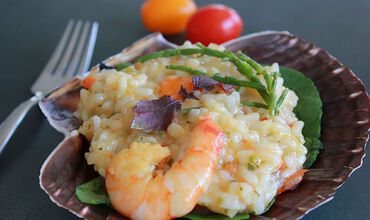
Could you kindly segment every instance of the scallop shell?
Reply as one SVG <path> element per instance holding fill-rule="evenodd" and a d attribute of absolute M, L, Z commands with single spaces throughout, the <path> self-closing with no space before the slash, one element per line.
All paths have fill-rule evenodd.
<path fill-rule="evenodd" d="M 360 79 L 355 76 L 353 72 L 324 50 L 287 32 L 267 31 L 245 36 L 225 43 L 225 47 L 233 51 L 241 50 L 259 62 L 264 63 L 277 62 L 281 65 L 296 69 L 304 73 L 314 81 L 319 90 L 323 103 L 323 113 L 321 138 L 324 147 L 313 166 L 296 189 L 279 195 L 275 203 L 269 211 L 262 216 L 252 217 L 252 219 L 298 219 L 319 206 L 333 199 L 336 190 L 344 183 L 351 173 L 362 165 L 370 124 L 370 102 L 366 91 Z M 40 186 L 50 197 L 53 202 L 82 218 L 89 219 L 126 219 L 112 209 L 102 206 L 93 206 L 80 203 L 75 194 L 76 185 L 89 181 L 97 175 L 87 164 L 83 154 L 88 151 L 89 143 L 75 131 L 81 123 L 73 114 L 77 107 L 79 99 L 79 92 L 82 87 L 80 78 L 76 78 L 53 91 L 41 101 L 40 107 L 52 126 L 59 131 L 65 134 L 65 140 L 57 146 L 44 163 L 40 172 Z M 154 33 L 138 41 L 118 54 L 109 58 L 103 62 L 109 65 L 115 65 L 119 63 L 132 61 L 145 54 L 177 46 L 165 40 L 161 34 Z M 95 66 L 90 72 L 97 71 L 99 67 Z"/>

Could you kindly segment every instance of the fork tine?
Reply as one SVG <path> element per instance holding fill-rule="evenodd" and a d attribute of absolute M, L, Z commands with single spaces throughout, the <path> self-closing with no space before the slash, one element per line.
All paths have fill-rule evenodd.
<path fill-rule="evenodd" d="M 80 20 L 76 22 L 72 20 L 70 20 L 65 30 L 59 43 L 47 65 L 30 89 L 35 94 L 39 94 L 43 95 L 58 86 L 74 77 L 75 74 L 85 72 L 90 63 L 93 50 L 95 44 L 98 27 L 97 22 L 84 22 Z M 79 72 L 76 71 L 77 67 Z"/>
<path fill-rule="evenodd" d="M 91 22 L 87 21 L 83 26 L 81 35 L 77 44 L 77 47 L 75 51 L 65 74 L 66 77 L 71 78 L 76 74 L 77 74 L 76 69 L 78 64 L 82 57 L 82 53 L 84 48 L 88 41 L 88 35 L 89 29 L 91 25 Z"/>
<path fill-rule="evenodd" d="M 54 52 L 46 65 L 40 75 L 49 74 L 50 74 L 58 62 L 66 45 L 73 27 L 75 23 L 74 20 L 70 20 L 68 23 L 68 24 Z"/>
<path fill-rule="evenodd" d="M 91 29 L 89 37 L 89 39 L 85 48 L 83 56 L 81 60 L 80 65 L 77 72 L 78 75 L 83 74 L 88 70 L 95 45 L 98 29 L 98 23 L 96 22 L 92 22 Z"/>
<path fill-rule="evenodd" d="M 72 19 L 68 23 L 59 41 L 57 46 L 54 51 L 51 57 L 44 68 L 39 76 L 33 84 L 31 88 L 32 93 L 42 92 L 40 93 L 47 92 L 44 87 L 49 88 L 45 86 L 45 82 L 52 83 L 52 81 L 54 81 L 55 76 L 52 75 L 53 71 L 59 62 L 67 45 L 74 26 L 76 22 Z"/>
<path fill-rule="evenodd" d="M 68 63 L 71 58 L 74 49 L 77 42 L 78 36 L 81 30 L 82 25 L 82 21 L 80 19 L 76 24 L 73 30 L 70 40 L 64 53 L 61 60 L 53 74 L 59 74 L 64 75 Z"/>

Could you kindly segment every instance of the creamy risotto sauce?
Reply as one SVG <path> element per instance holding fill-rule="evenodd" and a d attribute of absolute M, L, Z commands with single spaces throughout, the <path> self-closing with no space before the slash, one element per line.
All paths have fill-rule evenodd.
<path fill-rule="evenodd" d="M 188 56 L 161 58 L 142 63 L 134 64 L 123 70 L 117 71 L 113 69 L 100 71 L 92 75 L 97 79 L 90 89 L 81 89 L 79 108 L 75 115 L 83 120 L 83 124 L 79 130 L 91 143 L 89 151 L 86 155 L 88 164 L 94 165 L 95 170 L 104 177 L 106 167 L 114 155 L 134 142 L 143 142 L 158 143 L 171 150 L 171 158 L 168 162 L 180 160 L 187 145 L 192 130 L 200 119 L 207 116 L 212 118 L 224 132 L 224 144 L 212 182 L 199 201 L 199 205 L 205 206 L 212 211 L 232 216 L 240 212 L 259 214 L 263 213 L 268 205 L 275 197 L 284 180 L 300 169 L 305 161 L 306 150 L 302 133 L 303 123 L 297 119 L 293 111 L 298 99 L 293 91 L 289 91 L 279 111 L 278 115 L 272 118 L 268 114 L 267 110 L 242 106 L 241 101 L 263 101 L 257 92 L 252 89 L 241 88 L 228 93 L 210 93 L 197 94 L 200 100 L 186 99 L 182 102 L 181 110 L 177 115 L 166 131 L 145 132 L 131 128 L 130 125 L 134 117 L 133 108 L 139 100 L 150 100 L 159 98 L 159 88 L 164 79 L 175 76 L 192 77 L 188 73 L 165 69 L 166 65 L 172 64 L 189 66 L 195 69 L 232 76 L 243 79 L 243 77 L 231 63 L 207 56 L 194 57 Z M 281 94 L 284 89 L 283 84 L 283 79 L 279 78 L 277 84 L 277 95 Z M 269 72 L 278 71 L 278 65 L 274 64 L 265 68 Z M 223 48 L 212 44 L 210 47 L 223 51 Z M 190 43 L 182 47 L 193 47 Z"/>

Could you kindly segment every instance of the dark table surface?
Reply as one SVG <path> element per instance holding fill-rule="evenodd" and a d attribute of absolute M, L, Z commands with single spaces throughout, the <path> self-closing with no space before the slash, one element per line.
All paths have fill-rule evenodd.
<path fill-rule="evenodd" d="M 19 104 L 31 96 L 29 89 L 51 54 L 69 18 L 91 19 L 101 23 L 92 64 L 96 63 L 117 52 L 148 33 L 142 25 L 139 12 L 141 1 L 115 0 L 0 0 L 0 65 L 1 69 L 0 80 L 0 122 Z M 370 0 L 349 1 L 345 0 L 278 0 L 225 0 L 216 2 L 228 4 L 239 11 L 245 22 L 244 34 L 265 30 L 287 30 L 324 48 L 353 70 L 363 81 L 367 88 L 370 88 Z M 67 211 L 56 206 L 39 187 L 38 180 L 39 170 L 43 162 L 56 145 L 64 138 L 50 126 L 36 106 L 28 115 L 8 144 L 0 158 L 0 219 L 78 219 Z M 370 219 L 370 157 L 366 157 L 363 164 L 337 192 L 333 200 L 308 214 L 304 219 Z M 198 0 L 199 5 L 215 2 Z"/>

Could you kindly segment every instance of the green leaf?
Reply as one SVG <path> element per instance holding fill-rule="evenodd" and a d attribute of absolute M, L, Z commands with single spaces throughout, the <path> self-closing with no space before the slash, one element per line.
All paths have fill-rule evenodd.
<path fill-rule="evenodd" d="M 306 156 L 306 161 L 303 168 L 309 168 L 315 161 L 320 149 L 322 148 L 322 144 L 319 139 L 321 131 L 322 106 L 322 102 L 318 91 L 312 80 L 308 78 L 302 73 L 298 71 L 285 67 L 280 67 L 281 76 L 283 77 L 284 81 L 284 86 L 294 91 L 299 99 L 298 103 L 294 110 L 295 113 L 298 119 L 304 122 L 304 127 L 302 133 L 305 138 L 305 146 L 308 152 Z"/>
<path fill-rule="evenodd" d="M 249 214 L 239 214 L 231 218 L 227 216 L 219 214 L 214 213 L 210 214 L 211 213 L 203 214 L 191 213 L 181 217 L 183 218 L 193 220 L 245 220 L 250 218 Z"/>
<path fill-rule="evenodd" d="M 321 141 L 317 138 L 312 139 L 308 137 L 305 137 L 305 147 L 306 145 L 307 149 L 310 149 L 306 155 L 306 160 L 303 166 L 305 168 L 309 168 L 315 161 L 320 150 L 323 147 Z M 308 146 L 310 147 L 307 147 Z"/>
<path fill-rule="evenodd" d="M 104 178 L 100 177 L 98 177 L 88 182 L 83 184 L 76 187 L 76 194 L 78 198 L 82 203 L 94 205 L 104 204 L 110 206 L 111 206 L 110 200 L 105 188 Z"/>

